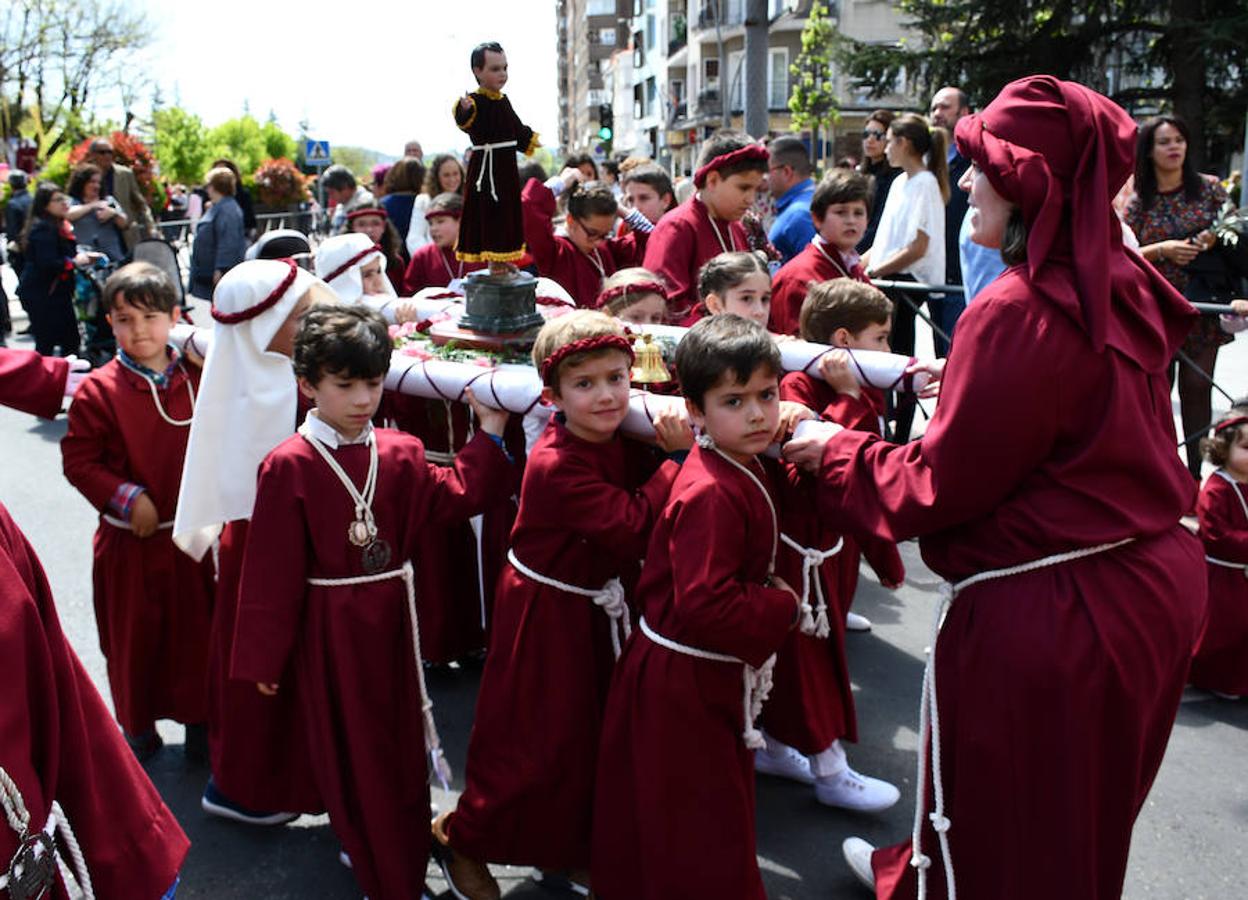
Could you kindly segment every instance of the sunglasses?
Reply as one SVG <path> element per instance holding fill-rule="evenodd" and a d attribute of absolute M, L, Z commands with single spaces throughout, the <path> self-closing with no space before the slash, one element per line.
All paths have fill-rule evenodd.
<path fill-rule="evenodd" d="M 864 129 L 862 133 L 863 139 L 872 138 L 878 140 L 883 139 L 887 132 L 870 129 Z"/>
<path fill-rule="evenodd" d="M 602 232 L 587 227 L 583 221 L 574 218 L 574 220 L 584 233 L 586 237 L 589 241 L 594 242 L 607 238 L 611 234 L 610 230 Z"/>

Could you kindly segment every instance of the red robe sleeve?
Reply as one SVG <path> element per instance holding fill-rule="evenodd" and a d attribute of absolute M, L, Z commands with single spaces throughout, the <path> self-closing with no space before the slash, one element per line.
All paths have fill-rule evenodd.
<path fill-rule="evenodd" d="M 607 246 L 617 269 L 642 266 L 648 241 L 649 233 L 630 230 L 627 234 L 607 240 Z"/>
<path fill-rule="evenodd" d="M 29 351 L 0 348 L 0 404 L 34 415 L 51 419 L 60 412 L 70 364 L 65 359 L 48 357 Z"/>
<path fill-rule="evenodd" d="M 507 496 L 512 488 L 513 468 L 505 453 L 487 433 L 479 431 L 456 455 L 452 467 L 443 467 L 426 462 L 424 447 L 417 439 L 411 439 L 415 467 L 423 468 L 427 478 L 413 500 L 411 515 L 431 524 L 440 525 L 466 521 L 473 516 L 483 513 L 501 497 Z"/>
<path fill-rule="evenodd" d="M 126 475 L 109 469 L 105 463 L 107 445 L 117 440 L 119 426 L 101 388 L 101 381 L 93 375 L 84 380 L 76 393 L 68 415 L 69 427 L 61 443 L 64 473 L 67 479 L 87 500 L 97 510 L 104 511 L 117 490 L 127 480 Z"/>
<path fill-rule="evenodd" d="M 1230 562 L 1248 562 L 1248 522 L 1240 502 L 1234 495 L 1243 490 L 1216 474 L 1210 476 L 1200 493 L 1197 506 L 1197 514 L 1200 525 L 1200 537 L 1209 556 Z"/>
<path fill-rule="evenodd" d="M 404 274 L 402 295 L 411 296 L 424 288 L 436 286 L 445 286 L 448 282 L 444 277 L 440 281 L 435 277 L 437 273 L 430 264 L 435 261 L 429 250 L 441 251 L 436 245 L 429 243 L 417 249 L 412 255 Z"/>
<path fill-rule="evenodd" d="M 770 547 L 748 546 L 743 518 L 751 507 L 729 499 L 727 485 L 709 480 L 682 494 L 674 507 L 669 542 L 672 575 L 674 612 L 680 617 L 681 633 L 691 635 L 699 649 L 731 655 L 757 667 L 779 648 L 796 621 L 796 600 L 786 591 L 738 579 L 744 557 L 770 552 Z"/>
<path fill-rule="evenodd" d="M 98 898 L 158 898 L 172 885 L 186 855 L 190 843 L 123 739 L 116 723 L 62 632 L 48 583 L 36 555 L 6 511 L 0 505 L 0 677 L 5 687 L 0 696 L 0 761 L 17 786 L 37 828 L 43 826 L 54 800 L 60 803 L 78 838 Z M 0 827 L 0 857 L 5 866 L 17 848 L 17 837 L 6 824 Z"/>
<path fill-rule="evenodd" d="M 697 287 L 691 269 L 691 264 L 697 254 L 697 236 L 692 224 L 673 212 L 661 218 L 647 241 L 644 257 L 644 268 L 662 277 L 669 288 L 669 309 L 679 311 L 694 306 L 698 301 Z"/>
<path fill-rule="evenodd" d="M 800 311 L 808 290 L 808 281 L 805 275 L 803 258 L 799 255 L 788 262 L 778 271 L 772 285 L 771 307 L 768 330 L 776 334 L 799 335 Z"/>
<path fill-rule="evenodd" d="M 556 209 L 556 200 L 552 191 L 537 179 L 530 179 L 523 189 L 521 194 L 524 235 L 527 250 L 541 273 L 554 279 L 557 266 L 559 250 L 552 222 Z"/>

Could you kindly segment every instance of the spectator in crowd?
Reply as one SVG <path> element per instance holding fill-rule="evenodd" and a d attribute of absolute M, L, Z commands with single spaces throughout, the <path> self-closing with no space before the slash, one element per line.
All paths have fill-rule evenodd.
<path fill-rule="evenodd" d="M 564 168 L 575 168 L 582 172 L 585 176 L 584 181 L 588 182 L 599 181 L 598 165 L 590 154 L 574 154 L 565 159 Z"/>
<path fill-rule="evenodd" d="M 1209 229 L 1228 197 L 1225 190 L 1214 176 L 1198 174 L 1189 156 L 1189 128 L 1181 118 L 1166 115 L 1150 119 L 1140 127 L 1136 151 L 1135 192 L 1127 204 L 1125 220 L 1140 242 L 1140 251 L 1176 289 L 1193 299 L 1213 299 L 1192 296 L 1193 274 L 1184 268 L 1214 242 Z M 1189 435 L 1206 428 L 1212 419 L 1210 381 L 1220 346 L 1233 338 L 1221 330 L 1216 316 L 1200 316 L 1181 349 L 1199 368 L 1200 372 L 1179 360 L 1167 367 L 1172 385 L 1177 375 L 1183 432 Z M 1186 448 L 1189 471 L 1199 480 L 1202 465 L 1198 442 L 1192 440 Z"/>
<path fill-rule="evenodd" d="M 420 140 L 412 139 L 405 143 L 403 157 L 411 156 L 423 161 L 423 150 Z"/>
<path fill-rule="evenodd" d="M 347 214 L 361 206 L 371 206 L 377 204 L 374 195 L 358 183 L 353 173 L 343 165 L 333 165 L 328 168 L 321 177 L 321 181 L 327 201 L 334 208 L 330 228 L 331 236 L 344 233 Z"/>
<path fill-rule="evenodd" d="M 205 185 L 211 204 L 197 225 L 192 246 L 189 292 L 195 297 L 210 300 L 216 284 L 229 269 L 243 261 L 246 248 L 241 208 L 235 199 L 236 184 L 233 172 L 224 166 L 208 171 Z"/>
<path fill-rule="evenodd" d="M 956 188 L 970 166 L 970 161 L 960 155 L 954 142 L 950 141 L 946 153 L 948 183 L 952 189 L 947 196 L 945 212 L 945 259 L 944 282 L 953 285 L 962 285 L 963 277 L 960 264 L 959 243 L 963 221 L 967 214 L 969 198 L 967 192 Z M 960 88 L 948 86 L 940 89 L 933 96 L 929 110 L 931 123 L 952 135 L 957 122 L 971 112 L 967 95 Z M 928 301 L 934 318 L 946 335 L 952 335 L 958 319 L 965 306 L 965 296 L 951 294 L 940 298 L 934 297 Z M 937 356 L 945 356 L 948 351 L 947 341 L 938 334 L 935 338 Z"/>
<path fill-rule="evenodd" d="M 667 171 L 657 164 L 648 161 L 628 168 L 621 175 L 626 206 L 638 210 L 653 224 L 657 224 L 660 218 L 676 205 L 672 184 Z"/>
<path fill-rule="evenodd" d="M 242 212 L 244 228 L 248 241 L 254 241 L 258 234 L 258 222 L 251 193 L 244 184 L 241 173 L 236 164 L 228 158 L 218 158 L 212 162 L 210 169 L 221 167 L 228 168 L 234 176 L 236 185 L 234 197 Z"/>
<path fill-rule="evenodd" d="M 385 195 L 381 199 L 380 204 L 386 210 L 390 222 L 400 235 L 407 235 L 412 216 L 414 203 L 422 190 L 426 177 L 426 170 L 421 160 L 414 156 L 403 158 L 391 166 L 386 174 L 384 184 Z"/>
<path fill-rule="evenodd" d="M 20 277 L 24 266 L 24 262 L 20 240 L 25 228 L 33 199 L 27 188 L 27 176 L 25 172 L 16 169 L 9 172 L 8 179 L 10 195 L 5 208 L 5 233 L 6 249 L 8 261 L 14 272 Z M 19 287 L 18 298 L 29 319 L 29 310 L 27 302 L 21 295 Z M 5 311 L 7 315 L 8 307 L 6 301 Z"/>
<path fill-rule="evenodd" d="M 902 171 L 888 161 L 885 151 L 888 129 L 895 116 L 889 110 L 875 110 L 865 123 L 862 135 L 863 159 L 857 169 L 872 180 L 872 198 L 867 229 L 857 247 L 858 253 L 863 253 L 872 246 L 887 197 L 893 181 Z"/>
<path fill-rule="evenodd" d="M 67 217 L 72 226 L 75 239 L 78 244 L 103 253 L 114 263 L 121 263 L 127 255 L 122 236 L 129 222 L 114 197 L 103 198 L 100 193 L 101 173 L 98 167 L 90 163 L 82 163 L 72 171 L 67 191 L 70 201 Z"/>
<path fill-rule="evenodd" d="M 72 269 L 76 265 L 87 265 L 91 260 L 91 255 L 77 250 L 72 230 L 66 218 L 69 208 L 69 197 L 53 182 L 43 182 L 37 187 L 21 242 L 24 263 L 19 288 L 29 314 L 37 353 L 50 357 L 59 346 L 62 356 L 78 352 L 80 341 L 78 324 L 73 306 L 74 279 Z"/>
<path fill-rule="evenodd" d="M 623 198 L 623 191 L 620 182 L 620 163 L 616 160 L 609 159 L 604 161 L 601 168 L 601 180 L 606 184 L 610 186 L 618 202 Z"/>
<path fill-rule="evenodd" d="M 124 235 L 126 249 L 130 250 L 137 241 L 154 234 L 154 225 L 147 199 L 131 168 L 115 164 L 115 152 L 110 141 L 104 138 L 97 138 L 90 145 L 88 160 L 100 169 L 101 177 L 100 197 L 112 197 L 116 199 L 130 224 Z"/>
<path fill-rule="evenodd" d="M 370 189 L 374 196 L 375 200 L 381 201 L 387 192 L 386 187 L 386 178 L 393 165 L 386 163 L 378 163 L 372 167 Z"/>
<path fill-rule="evenodd" d="M 814 236 L 815 230 L 810 213 L 810 204 L 815 188 L 808 152 L 800 138 L 789 134 L 772 139 L 769 146 L 768 185 L 775 204 L 776 217 L 769 231 L 769 239 L 786 262 L 798 254 Z"/>
<path fill-rule="evenodd" d="M 423 186 L 420 193 L 415 197 L 407 232 L 400 230 L 400 234 L 406 234 L 405 243 L 409 258 L 421 247 L 433 242 L 429 226 L 428 213 L 433 199 L 444 193 L 461 194 L 465 175 L 464 167 L 457 156 L 445 153 L 436 155 L 426 169 Z M 520 182 L 522 188 L 526 180 L 522 176 Z M 546 177 L 542 172 L 542 181 Z"/>

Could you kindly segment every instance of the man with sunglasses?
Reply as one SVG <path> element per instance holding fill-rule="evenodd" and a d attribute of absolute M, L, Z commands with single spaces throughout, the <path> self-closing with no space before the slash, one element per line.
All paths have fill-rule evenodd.
<path fill-rule="evenodd" d="M 768 146 L 769 157 L 767 185 L 775 203 L 776 217 L 767 236 L 786 262 L 802 251 L 815 235 L 815 228 L 809 211 L 815 188 L 808 149 L 797 136 L 785 135 L 773 139 Z"/>
<path fill-rule="evenodd" d="M 131 224 L 123 234 L 127 251 L 131 250 L 139 240 L 151 236 L 155 229 L 148 202 L 132 170 L 125 166 L 115 164 L 115 151 L 110 141 L 104 138 L 96 138 L 90 145 L 88 160 L 101 170 L 100 198 L 115 197 Z"/>

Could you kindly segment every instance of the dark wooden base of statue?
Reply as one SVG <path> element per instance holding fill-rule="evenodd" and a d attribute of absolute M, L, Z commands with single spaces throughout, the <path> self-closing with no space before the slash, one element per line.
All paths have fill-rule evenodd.
<path fill-rule="evenodd" d="M 544 320 L 536 308 L 536 293 L 537 279 L 529 273 L 518 272 L 496 277 L 485 270 L 469 274 L 463 281 L 466 296 L 465 311 L 458 324 L 461 329 L 489 335 L 515 334 L 539 328 Z"/>

